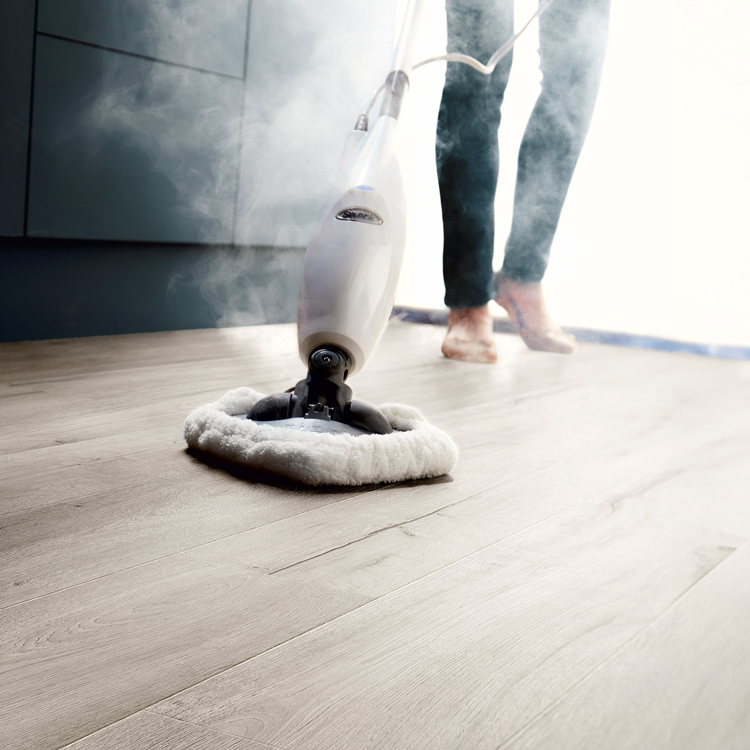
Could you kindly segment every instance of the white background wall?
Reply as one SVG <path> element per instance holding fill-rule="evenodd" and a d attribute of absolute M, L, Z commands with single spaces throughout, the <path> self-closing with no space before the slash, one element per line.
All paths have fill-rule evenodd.
<path fill-rule="evenodd" d="M 609 49 L 601 91 L 589 137 L 572 184 L 555 243 L 544 286 L 553 315 L 562 324 L 653 335 L 698 342 L 750 346 L 750 53 L 747 43 L 750 6 L 745 0 L 715 0 L 711 4 L 692 0 L 613 0 Z M 428 308 L 442 308 L 441 223 L 434 161 L 433 140 L 443 74 L 438 64 L 415 72 L 402 130 L 401 156 L 407 184 L 410 223 L 406 259 L 397 303 Z M 502 263 L 502 248 L 509 229 L 518 145 L 538 90 L 537 30 L 533 25 L 517 46 L 501 127 L 501 173 L 497 203 L 496 268 Z M 420 44 L 423 57 L 440 53 L 445 47 L 445 23 L 441 0 L 429 0 L 431 7 Z M 533 13 L 535 0 L 516 0 L 517 26 Z"/>

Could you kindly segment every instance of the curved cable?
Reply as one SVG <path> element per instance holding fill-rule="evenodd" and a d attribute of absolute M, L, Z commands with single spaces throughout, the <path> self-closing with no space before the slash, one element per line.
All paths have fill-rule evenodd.
<path fill-rule="evenodd" d="M 513 34 L 490 58 L 486 65 L 471 56 L 460 53 L 450 53 L 425 59 L 412 66 L 412 71 L 431 63 L 440 61 L 457 62 L 466 64 L 483 74 L 488 75 L 492 73 L 499 62 L 513 47 L 518 39 L 533 21 L 543 13 L 555 0 L 544 0 L 539 6 L 535 12 L 517 33 Z M 385 87 L 385 82 L 372 94 L 364 111 L 364 115 L 368 115 Z"/>
<path fill-rule="evenodd" d="M 370 111 L 376 102 L 378 98 L 385 88 L 385 81 L 377 88 L 370 98 L 366 107 L 363 113 L 365 116 L 369 116 Z"/>

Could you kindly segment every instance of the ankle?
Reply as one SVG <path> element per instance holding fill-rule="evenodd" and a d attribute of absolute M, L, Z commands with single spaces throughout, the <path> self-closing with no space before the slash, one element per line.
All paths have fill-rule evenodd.
<path fill-rule="evenodd" d="M 489 304 L 485 304 L 484 306 L 478 307 L 454 308 L 450 308 L 449 315 L 449 324 L 468 323 L 482 323 L 491 317 Z"/>

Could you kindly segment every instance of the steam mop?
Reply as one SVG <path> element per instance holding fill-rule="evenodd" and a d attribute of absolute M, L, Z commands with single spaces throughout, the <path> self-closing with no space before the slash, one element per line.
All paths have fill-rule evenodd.
<path fill-rule="evenodd" d="M 427 422 L 417 410 L 401 406 L 375 407 L 354 399 L 346 380 L 364 367 L 388 321 L 394 302 L 405 247 L 406 203 L 401 174 L 395 151 L 398 119 L 412 70 L 439 59 L 465 63 L 488 75 L 534 18 L 554 1 L 544 1 L 526 25 L 497 51 L 486 65 L 464 54 L 450 53 L 413 64 L 416 31 L 427 0 L 409 0 L 389 74 L 381 87 L 375 92 L 347 138 L 332 190 L 317 218 L 305 256 L 299 297 L 298 338 L 300 357 L 309 370 L 306 377 L 286 392 L 265 397 L 247 388 L 230 391 L 221 401 L 198 408 L 185 421 L 185 436 L 189 447 L 310 484 L 362 484 L 439 476 L 449 472 L 457 460 L 458 450 L 448 435 Z M 370 129 L 369 112 L 382 93 L 379 115 Z"/>

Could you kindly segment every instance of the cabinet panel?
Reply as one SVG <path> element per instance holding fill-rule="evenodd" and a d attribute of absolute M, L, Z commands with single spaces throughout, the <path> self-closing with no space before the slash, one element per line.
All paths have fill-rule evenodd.
<path fill-rule="evenodd" d="M 28 232 L 29 236 L 169 242 L 226 242 L 230 240 L 237 172 L 237 124 L 239 120 L 242 82 L 235 80 L 46 37 L 38 36 L 34 102 Z"/>
<path fill-rule="evenodd" d="M 0 5 L 0 235 L 19 236 L 23 234 L 25 194 L 27 165 L 34 26 L 34 0 L 4 0 Z"/>
<path fill-rule="evenodd" d="M 219 3 L 207 0 L 76 0 L 39 0 L 38 31 L 171 62 L 235 76 L 243 76 L 247 26 L 248 0 L 223 0 Z"/>

